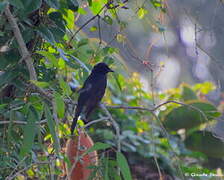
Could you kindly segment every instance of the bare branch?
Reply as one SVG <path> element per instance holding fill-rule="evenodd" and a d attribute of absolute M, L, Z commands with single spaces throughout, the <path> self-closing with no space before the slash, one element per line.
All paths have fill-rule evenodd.
<path fill-rule="evenodd" d="M 25 121 L 0 121 L 0 124 L 10 124 L 11 123 L 24 125 L 28 123 Z M 46 120 L 43 120 L 39 122 L 36 122 L 36 124 L 43 124 L 47 122 Z"/>
<path fill-rule="evenodd" d="M 110 118 L 106 117 L 102 117 L 102 118 L 91 121 L 81 128 L 85 128 L 84 129 L 92 125 L 93 124 L 103 121 L 106 121 Z"/>

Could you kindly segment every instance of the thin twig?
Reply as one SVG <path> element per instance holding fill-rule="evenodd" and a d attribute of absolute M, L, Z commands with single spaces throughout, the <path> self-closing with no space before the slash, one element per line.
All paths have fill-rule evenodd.
<path fill-rule="evenodd" d="M 99 47 L 100 47 L 102 43 L 101 30 L 100 20 L 100 16 L 98 14 L 97 18 L 98 16 L 98 22 L 97 20 L 98 26 L 98 30 L 100 42 L 99 40 Z"/>
<path fill-rule="evenodd" d="M 81 128 L 85 128 L 84 129 L 92 125 L 93 124 L 103 121 L 106 121 L 110 118 L 106 117 L 102 117 L 102 118 L 91 121 Z"/>
<path fill-rule="evenodd" d="M 8 124 L 12 123 L 16 124 L 20 124 L 24 125 L 28 123 L 24 121 L 0 121 L 0 124 Z M 39 122 L 36 122 L 36 124 L 43 124 L 47 122 L 46 120 L 43 120 Z"/>
<path fill-rule="evenodd" d="M 106 6 L 108 4 L 105 4 L 99 11 L 96 15 L 92 17 L 88 20 L 80 27 L 79 28 L 71 37 L 68 43 L 70 45 L 72 40 L 73 40 L 76 35 L 87 25 L 97 17 L 99 16 L 99 15 L 103 10 Z"/>

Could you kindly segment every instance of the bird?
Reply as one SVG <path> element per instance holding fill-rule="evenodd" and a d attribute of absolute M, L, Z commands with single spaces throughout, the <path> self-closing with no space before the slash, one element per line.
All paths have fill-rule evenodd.
<path fill-rule="evenodd" d="M 78 118 L 82 112 L 85 116 L 85 120 L 88 120 L 89 115 L 91 114 L 93 110 L 97 107 L 103 97 L 104 96 L 107 84 L 107 73 L 111 72 L 115 72 L 111 69 L 110 69 L 106 63 L 101 62 L 101 63 L 96 64 L 93 68 L 90 74 L 85 81 L 83 87 L 78 91 L 79 93 L 78 102 L 76 108 L 75 113 L 71 127 L 71 135 L 73 135 L 77 122 Z"/>

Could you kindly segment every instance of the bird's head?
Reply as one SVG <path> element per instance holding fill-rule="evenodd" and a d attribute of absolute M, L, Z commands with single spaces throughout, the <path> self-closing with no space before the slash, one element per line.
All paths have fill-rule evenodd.
<path fill-rule="evenodd" d="M 94 66 L 92 72 L 96 73 L 100 73 L 107 74 L 109 72 L 115 72 L 109 68 L 108 65 L 102 62 L 103 63 L 99 63 Z"/>

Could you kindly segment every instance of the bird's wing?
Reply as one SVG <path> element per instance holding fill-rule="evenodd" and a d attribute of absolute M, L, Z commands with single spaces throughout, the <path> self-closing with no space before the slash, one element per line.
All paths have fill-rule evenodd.
<path fill-rule="evenodd" d="M 77 92 L 80 93 L 80 94 L 88 91 L 93 87 L 92 84 L 88 84 L 82 88 Z"/>

